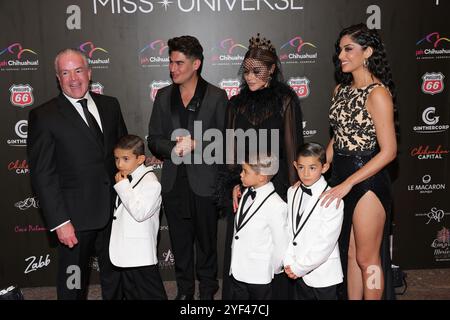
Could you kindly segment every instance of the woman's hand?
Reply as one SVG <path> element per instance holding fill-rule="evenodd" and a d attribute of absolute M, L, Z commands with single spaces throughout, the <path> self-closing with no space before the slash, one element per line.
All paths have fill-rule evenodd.
<path fill-rule="evenodd" d="M 241 196 L 241 194 L 240 185 L 236 185 L 233 189 L 232 193 L 233 203 L 233 212 L 236 213 L 239 205 L 239 200 Z"/>
<path fill-rule="evenodd" d="M 344 181 L 344 182 L 322 193 L 319 198 L 322 199 L 321 203 L 322 207 L 324 204 L 326 208 L 336 199 L 337 199 L 336 206 L 336 208 L 338 208 L 343 197 L 344 197 L 349 193 L 353 186 L 352 184 L 346 181 Z"/>

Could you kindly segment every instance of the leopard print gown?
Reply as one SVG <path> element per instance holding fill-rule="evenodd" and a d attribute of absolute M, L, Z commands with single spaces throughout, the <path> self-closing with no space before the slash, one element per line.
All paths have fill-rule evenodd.
<path fill-rule="evenodd" d="M 379 151 L 377 143 L 375 127 L 370 114 L 366 108 L 367 97 L 373 89 L 384 85 L 375 83 L 365 87 L 355 89 L 348 86 L 340 87 L 332 100 L 329 117 L 334 136 L 334 150 L 332 174 L 329 185 L 335 186 L 342 182 L 374 157 Z M 339 244 L 342 264 L 345 276 L 347 268 L 347 258 L 352 222 L 353 212 L 360 198 L 368 191 L 374 192 L 381 202 L 386 212 L 386 219 L 381 250 L 382 265 L 385 278 L 385 284 L 384 299 L 395 299 L 395 293 L 392 284 L 392 274 L 389 243 L 391 202 L 391 185 L 389 175 L 385 168 L 373 176 L 354 186 L 344 199 L 344 219 Z M 340 289 L 340 298 L 347 299 L 346 278 Z"/>

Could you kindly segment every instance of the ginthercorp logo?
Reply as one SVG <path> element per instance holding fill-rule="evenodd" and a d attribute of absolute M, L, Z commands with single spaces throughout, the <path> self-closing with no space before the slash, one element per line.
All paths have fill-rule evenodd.
<path fill-rule="evenodd" d="M 317 134 L 317 130 L 315 129 L 306 129 L 307 125 L 307 121 L 303 121 L 302 124 L 303 131 L 303 135 L 305 138 L 309 138 Z"/>
<path fill-rule="evenodd" d="M 163 252 L 160 259 L 159 260 L 159 267 L 162 268 L 174 268 L 175 261 L 174 256 L 170 249 L 167 249 L 169 250 Z"/>
<path fill-rule="evenodd" d="M 29 168 L 26 160 L 16 160 L 10 162 L 7 167 L 9 171 L 15 172 L 16 174 L 20 175 L 29 173 Z"/>
<path fill-rule="evenodd" d="M 168 45 L 162 40 L 158 39 L 153 41 L 152 41 L 143 47 L 139 52 L 139 64 L 143 67 L 167 67 L 169 63 L 168 50 Z"/>
<path fill-rule="evenodd" d="M 449 150 L 445 148 L 441 145 L 440 144 L 436 146 L 424 145 L 417 146 L 411 149 L 410 152 L 411 157 L 415 157 L 419 160 L 441 160 L 445 158 L 449 153 Z"/>
<path fill-rule="evenodd" d="M 435 261 L 450 261 L 450 231 L 447 227 L 442 227 L 437 233 L 436 237 L 431 244 L 431 248 L 433 248 L 434 252 Z"/>
<path fill-rule="evenodd" d="M 312 42 L 306 41 L 300 36 L 295 36 L 281 46 L 279 51 L 280 53 L 279 55 L 281 63 L 286 63 L 284 64 L 293 63 L 315 63 L 318 56 L 317 51 L 317 47 Z"/>
<path fill-rule="evenodd" d="M 87 58 L 88 58 L 88 62 L 91 68 L 99 69 L 103 69 L 108 68 L 108 67 L 110 63 L 110 59 L 108 56 L 108 51 L 103 48 L 99 47 L 96 47 L 92 41 L 88 41 L 81 44 L 80 43 L 79 49 L 86 54 Z"/>
<path fill-rule="evenodd" d="M 229 99 L 234 96 L 240 93 L 240 81 L 237 79 L 223 79 L 219 84 L 220 88 L 221 88 L 226 91 L 228 98 Z"/>
<path fill-rule="evenodd" d="M 446 59 L 450 58 L 450 40 L 448 36 L 443 36 L 438 32 L 433 32 L 428 34 L 420 40 L 416 42 L 417 49 L 416 50 L 416 60 L 433 59 Z"/>
<path fill-rule="evenodd" d="M 415 216 L 418 217 L 423 217 L 427 218 L 425 224 L 429 225 L 428 224 L 433 221 L 436 223 L 440 223 L 445 217 L 446 216 L 450 215 L 450 212 L 447 212 L 442 209 L 439 209 L 435 207 L 432 207 L 431 209 L 426 212 L 420 213 L 416 213 Z"/>
<path fill-rule="evenodd" d="M 90 91 L 98 94 L 103 94 L 104 90 L 104 86 L 100 83 L 98 82 L 94 82 L 96 83 L 91 83 L 90 87 Z"/>
<path fill-rule="evenodd" d="M 244 59 L 245 54 L 247 50 L 248 50 L 246 46 L 236 41 L 232 38 L 227 38 L 218 42 L 218 44 L 214 46 L 211 50 L 211 56 L 210 60 L 212 65 L 240 65 Z"/>
<path fill-rule="evenodd" d="M 0 71 L 32 71 L 36 70 L 39 65 L 39 61 L 37 58 L 37 53 L 33 50 L 28 48 L 24 48 L 21 43 L 13 43 L 5 48 L 0 50 Z"/>
<path fill-rule="evenodd" d="M 33 89 L 29 84 L 14 84 L 9 88 L 10 94 L 10 101 L 12 105 L 17 106 L 22 108 L 33 105 L 34 102 Z"/>
<path fill-rule="evenodd" d="M 437 94 L 443 91 L 444 89 L 444 81 L 443 83 L 444 76 L 443 74 L 439 72 L 440 73 L 425 73 L 422 77 L 422 84 L 421 88 L 423 93 L 432 95 Z"/>
<path fill-rule="evenodd" d="M 413 128 L 414 132 L 422 134 L 439 133 L 446 132 L 449 128 L 449 124 L 445 124 L 439 123 L 440 117 L 440 116 L 436 114 L 436 108 L 434 107 L 428 107 L 423 111 L 422 116 L 422 120 L 425 125 L 414 126 Z"/>
<path fill-rule="evenodd" d="M 152 101 L 155 101 L 156 93 L 157 95 L 158 90 L 171 84 L 171 82 L 167 80 L 154 80 L 150 85 L 150 97 Z"/>
<path fill-rule="evenodd" d="M 27 135 L 28 121 L 26 120 L 20 120 L 15 124 L 14 128 L 16 137 L 9 139 L 7 139 L 7 143 L 9 146 L 20 147 L 25 147 L 27 144 Z"/>
<path fill-rule="evenodd" d="M 422 194 L 430 194 L 434 192 L 432 191 L 445 191 L 446 187 L 446 183 L 431 183 L 432 179 L 431 175 L 427 174 L 423 176 L 422 177 L 422 183 L 408 185 L 407 188 L 409 192 L 418 192 Z"/>
<path fill-rule="evenodd" d="M 308 78 L 304 77 L 298 77 L 296 78 L 290 78 L 287 83 L 296 93 L 299 98 L 304 98 L 308 97 L 310 93 L 310 89 L 309 85 L 310 81 Z"/>

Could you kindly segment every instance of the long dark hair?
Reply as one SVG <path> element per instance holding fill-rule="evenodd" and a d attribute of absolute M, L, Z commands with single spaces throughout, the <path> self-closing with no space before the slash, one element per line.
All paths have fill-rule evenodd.
<path fill-rule="evenodd" d="M 391 69 L 388 62 L 385 49 L 378 32 L 374 29 L 368 29 L 366 25 L 361 23 L 362 24 L 353 25 L 342 30 L 340 33 L 335 45 L 335 53 L 333 57 L 333 61 L 335 66 L 335 76 L 338 83 L 345 85 L 349 85 L 353 82 L 353 77 L 351 73 L 346 73 L 342 72 L 341 65 L 339 58 L 340 50 L 340 41 L 342 37 L 347 35 L 351 37 L 352 40 L 360 45 L 365 49 L 369 47 L 373 48 L 373 53 L 367 60 L 368 64 L 367 65 L 368 70 L 388 88 L 395 102 L 395 86 L 392 77 Z"/>

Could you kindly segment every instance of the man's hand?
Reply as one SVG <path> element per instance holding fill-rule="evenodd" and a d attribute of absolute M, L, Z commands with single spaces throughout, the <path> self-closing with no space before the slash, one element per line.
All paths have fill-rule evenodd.
<path fill-rule="evenodd" d="M 181 157 L 188 154 L 194 150 L 196 145 L 195 140 L 191 139 L 191 138 L 190 134 L 189 136 L 182 136 L 176 137 L 176 145 L 174 149 L 174 150 L 177 155 Z"/>
<path fill-rule="evenodd" d="M 236 185 L 233 189 L 232 193 L 233 203 L 233 212 L 236 213 L 239 206 L 239 200 L 241 196 L 241 192 L 240 185 Z"/>
<path fill-rule="evenodd" d="M 62 226 L 55 230 L 57 234 L 59 241 L 70 248 L 74 247 L 78 242 L 78 241 L 75 235 L 75 230 L 70 221 Z"/>

